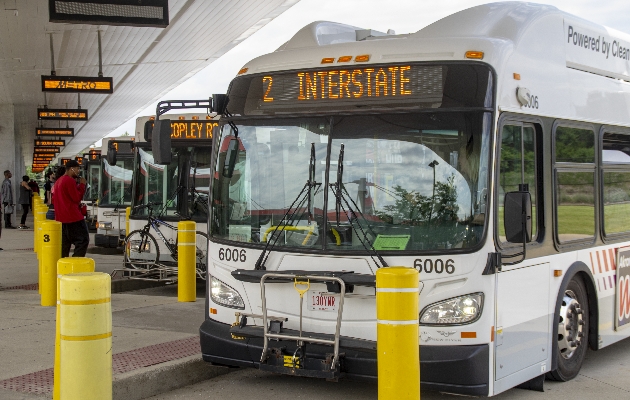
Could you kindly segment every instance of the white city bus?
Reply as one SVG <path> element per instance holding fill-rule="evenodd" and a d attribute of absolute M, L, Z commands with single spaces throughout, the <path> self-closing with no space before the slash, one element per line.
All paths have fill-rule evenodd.
<path fill-rule="evenodd" d="M 177 261 L 176 254 L 172 254 L 165 240 L 176 249 L 178 220 L 191 220 L 196 222 L 197 234 L 197 253 L 203 261 L 203 266 L 198 265 L 198 276 L 205 280 L 205 262 L 207 251 L 208 190 L 211 175 L 210 162 L 212 139 L 212 129 L 218 125 L 218 118 L 214 115 L 189 113 L 185 114 L 169 115 L 173 120 L 171 124 L 171 152 L 172 162 L 167 165 L 160 165 L 155 162 L 151 148 L 151 140 L 154 116 L 137 117 L 135 137 L 136 150 L 134 160 L 133 189 L 131 205 L 132 209 L 129 221 L 130 230 L 129 234 L 143 230 L 147 226 L 149 209 L 159 221 L 147 231 L 151 237 L 142 255 L 127 252 L 123 273 L 131 278 L 168 281 L 177 281 Z M 137 257 L 141 257 L 144 262 L 138 262 Z"/>
<path fill-rule="evenodd" d="M 379 267 L 404 266 L 419 269 L 420 376 L 423 388 L 469 395 L 495 395 L 520 384 L 541 388 L 545 376 L 564 382 L 577 376 L 588 347 L 595 351 L 629 336 L 630 297 L 628 293 L 630 238 L 630 36 L 568 14 L 551 6 L 511 2 L 482 5 L 451 15 L 415 33 L 404 35 L 386 34 L 328 22 L 315 22 L 305 27 L 275 52 L 249 61 L 231 83 L 213 158 L 216 164 L 211 199 L 207 310 L 200 332 L 203 359 L 218 364 L 254 367 L 286 374 L 330 378 L 376 378 L 376 323 L 374 274 Z M 311 283 L 302 309 L 295 280 Z"/>
<path fill-rule="evenodd" d="M 100 193 L 97 210 L 97 230 L 95 236 L 95 245 L 101 247 L 118 247 L 122 242 L 126 234 L 125 229 L 125 219 L 126 209 L 131 203 L 131 186 L 133 171 L 135 146 L 133 137 L 123 136 L 116 138 L 104 138 L 102 142 L 101 155 L 101 164 L 99 186 Z"/>

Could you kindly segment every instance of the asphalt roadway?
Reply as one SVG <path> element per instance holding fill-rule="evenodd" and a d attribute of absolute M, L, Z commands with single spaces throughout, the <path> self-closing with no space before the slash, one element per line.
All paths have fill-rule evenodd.
<path fill-rule="evenodd" d="M 272 399 L 301 399 L 305 400 L 328 399 L 350 399 L 357 400 L 378 398 L 376 383 L 342 381 L 335 383 L 322 380 L 277 375 L 253 369 L 238 369 L 230 373 L 173 391 L 148 398 L 154 400 L 211 399 L 231 400 Z M 596 352 L 589 351 L 579 376 L 572 381 L 561 383 L 547 380 L 544 385 L 544 393 L 540 392 L 514 388 L 493 398 L 504 400 L 579 400 L 584 399 L 613 400 L 630 399 L 630 340 L 626 340 Z M 422 391 L 421 396 L 423 400 L 453 400 L 463 398 L 458 396 L 427 391 Z"/>

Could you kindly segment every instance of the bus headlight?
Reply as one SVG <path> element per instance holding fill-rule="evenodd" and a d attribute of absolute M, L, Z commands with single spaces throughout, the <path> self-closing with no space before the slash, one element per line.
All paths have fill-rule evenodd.
<path fill-rule="evenodd" d="M 219 280 L 214 277 L 210 276 L 210 295 L 213 301 L 218 304 L 228 307 L 240 309 L 244 309 L 245 308 L 243 300 L 239 293 L 235 290 Z"/>
<path fill-rule="evenodd" d="M 99 222 L 98 224 L 98 228 L 105 229 L 107 230 L 112 229 L 112 222 Z"/>
<path fill-rule="evenodd" d="M 483 305 L 483 293 L 474 293 L 446 300 L 432 304 L 424 308 L 420 314 L 420 325 L 440 325 L 445 324 L 454 325 L 471 323 L 475 321 L 481 316 Z"/>

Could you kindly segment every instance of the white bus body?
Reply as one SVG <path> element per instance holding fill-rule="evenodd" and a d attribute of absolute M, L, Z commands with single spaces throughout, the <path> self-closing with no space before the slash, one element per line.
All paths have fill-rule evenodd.
<path fill-rule="evenodd" d="M 135 163 L 133 181 L 132 211 L 129 222 L 130 232 L 143 229 L 147 223 L 147 208 L 135 210 L 133 207 L 149 204 L 149 202 L 162 204 L 154 207 L 154 216 L 176 227 L 177 223 L 186 212 L 191 212 L 190 218 L 195 221 L 197 231 L 207 232 L 207 212 L 201 209 L 207 208 L 208 185 L 210 178 L 209 160 L 212 137 L 212 128 L 218 126 L 218 118 L 203 113 L 189 113 L 185 114 L 166 114 L 161 118 L 170 118 L 172 122 L 172 136 L 173 160 L 170 165 L 159 165 L 154 162 L 150 142 L 146 140 L 145 131 L 147 123 L 154 120 L 153 116 L 137 117 L 135 136 L 136 144 Z M 151 232 L 158 241 L 161 262 L 174 262 L 169 251 L 155 232 Z M 161 225 L 160 231 L 164 238 L 172 243 L 177 242 L 177 231 Z M 180 180 L 180 171 L 185 168 L 190 169 L 188 179 Z M 179 185 L 185 187 L 180 195 L 175 193 Z M 159 217 L 158 214 L 164 207 L 164 211 Z M 191 189 L 194 182 L 196 190 Z M 203 164 L 207 158 L 207 166 Z"/>
<path fill-rule="evenodd" d="M 354 109 L 345 108 L 339 93 L 361 100 L 367 97 L 351 79 L 373 67 L 372 96 L 378 96 L 374 82 L 379 82 L 381 101 L 398 101 L 414 75 L 400 75 L 401 67 L 446 66 L 438 73 L 443 83 L 426 81 L 425 107 L 396 113 L 418 113 L 418 121 L 439 127 L 409 134 L 426 135 L 423 147 L 403 140 L 391 145 L 386 136 L 377 136 L 361 153 L 384 172 L 371 182 L 369 175 L 352 175 L 375 206 L 358 205 L 359 210 L 375 209 L 379 195 L 393 205 L 395 182 L 401 182 L 406 172 L 413 179 L 420 174 L 410 169 L 388 176 L 388 165 L 414 157 L 404 149 L 412 149 L 428 185 L 418 199 L 430 198 L 434 206 L 438 181 L 452 175 L 451 188 L 469 186 L 470 201 L 458 205 L 453 229 L 480 230 L 458 244 L 446 240 L 424 251 L 419 241 L 413 251 L 380 251 L 388 266 L 417 267 L 420 271 L 420 310 L 460 296 L 479 295 L 463 300 L 479 309 L 468 324 L 426 324 L 420 319 L 421 380 L 423 388 L 463 394 L 492 396 L 527 381 L 540 382 L 550 371 L 559 380 L 571 379 L 578 372 L 586 345 L 595 351 L 629 336 L 630 330 L 623 329 L 629 312 L 627 291 L 618 292 L 616 281 L 626 282 L 623 247 L 630 246 L 630 223 L 615 207 L 623 207 L 630 187 L 614 177 L 624 177 L 630 156 L 614 143 L 630 141 L 630 36 L 568 14 L 551 6 L 512 2 L 483 5 L 461 11 L 409 35 L 387 35 L 327 22 L 310 23 L 275 52 L 249 61 L 231 85 L 228 108 L 239 131 L 239 144 L 247 154 L 237 160 L 237 171 L 250 174 L 238 201 L 233 176 L 224 221 L 217 215 L 222 200 L 214 197 L 211 221 L 219 225 L 210 228 L 208 301 L 206 319 L 200 330 L 204 360 L 220 364 L 260 367 L 262 338 L 232 338 L 235 313 L 262 314 L 260 283 L 234 278 L 234 271 L 253 271 L 267 241 L 262 238 L 280 220 L 272 215 L 269 223 L 233 225 L 259 215 L 263 196 L 246 187 L 268 170 L 290 165 L 292 147 L 272 142 L 279 131 L 259 128 L 278 125 L 281 118 L 303 116 L 294 154 L 304 154 L 317 139 L 316 179 L 325 193 L 324 181 L 334 185 L 340 143 L 333 144 L 336 130 L 345 132 L 344 184 L 358 163 L 352 140 L 373 127 L 372 121 L 356 129 L 343 121 L 352 121 Z M 289 233 L 280 232 L 283 241 L 269 250 L 264 272 L 303 271 L 346 271 L 373 276 L 379 264 L 372 253 L 357 251 L 358 229 L 350 229 L 351 238 L 319 236 L 334 245 L 290 244 Z M 517 191 L 516 183 L 528 183 L 534 207 L 532 241 L 527 244 L 525 261 L 508 266 L 523 245 L 505 243 L 502 199 L 506 191 Z M 487 108 L 478 124 L 481 134 L 465 139 L 467 127 L 450 133 L 440 115 L 453 115 L 469 106 L 478 93 L 459 93 L 447 73 L 471 66 L 486 66 L 492 77 L 469 75 L 461 88 L 475 87 L 470 81 L 488 79 L 487 92 L 481 93 L 479 109 Z M 345 338 L 376 342 L 375 288 L 357 286 L 345 296 L 341 334 Z M 291 283 L 266 285 L 266 305 L 269 315 L 288 319 L 282 327 L 298 330 L 300 301 Z M 353 378 L 376 377 L 375 353 L 342 348 L 346 358 L 339 371 Z M 304 333 L 334 334 L 336 314 L 304 303 Z M 235 138 L 229 124 L 222 122 L 222 136 L 217 137 L 217 178 L 221 172 L 225 138 Z M 411 234 L 390 234 L 390 249 L 405 248 Z M 335 222 L 332 191 L 325 212 L 329 229 Z M 251 79 L 250 92 L 236 93 L 239 80 Z M 334 241 L 354 247 L 355 253 L 335 252 Z M 271 154 L 254 173 L 254 154 Z M 318 109 L 317 96 L 339 102 L 339 110 L 327 103 Z M 275 182 L 267 190 L 279 194 L 290 182 Z M 332 116 L 331 128 L 307 121 Z M 450 95 L 431 100 L 431 85 Z M 295 221 L 292 229 L 308 231 L 309 221 Z M 517 140 L 513 151 L 517 158 L 508 158 L 508 140 Z M 398 121 L 383 105 L 376 114 Z M 261 327 L 262 319 L 250 316 L 246 324 Z M 460 306 L 447 304 L 434 314 L 446 313 Z M 311 283 L 311 290 L 328 292 L 326 285 Z M 290 78 L 303 85 L 288 93 Z M 291 205 L 291 195 L 280 204 L 283 213 Z M 292 349 L 291 340 L 270 346 Z M 307 155 L 296 168 L 304 171 L 309 162 Z M 256 103 L 245 93 L 259 91 Z M 240 116 L 230 106 L 244 104 Z M 319 84 L 312 85 L 317 71 L 322 71 Z M 402 233 L 414 223 L 396 226 Z M 430 209 L 428 227 L 437 214 Z M 574 142 L 576 151 L 562 152 Z M 306 108 L 297 98 L 311 100 Z M 375 154 L 380 150 L 384 153 L 382 163 Z M 472 154 L 482 154 L 475 164 Z M 571 158 L 583 149 L 582 158 Z M 509 177 L 522 179 L 505 184 Z M 616 307 L 617 294 L 623 301 Z M 623 200 L 614 200 L 613 191 Z"/>
<path fill-rule="evenodd" d="M 131 195 L 131 184 L 133 173 L 133 146 L 129 144 L 135 138 L 126 136 L 115 138 L 104 138 L 102 142 L 99 188 L 100 192 L 97 210 L 97 230 L 95 236 L 95 245 L 101 247 L 118 247 L 126 235 L 125 218 L 126 208 L 130 205 Z M 117 163 L 111 166 L 107 159 L 108 147 L 110 142 L 128 143 L 117 151 Z"/>

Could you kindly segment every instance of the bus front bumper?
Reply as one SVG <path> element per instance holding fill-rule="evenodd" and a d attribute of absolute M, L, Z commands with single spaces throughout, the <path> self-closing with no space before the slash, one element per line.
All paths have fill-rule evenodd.
<path fill-rule="evenodd" d="M 467 395 L 487 396 L 489 392 L 489 346 L 484 344 L 467 346 L 422 346 L 420 351 L 421 385 L 423 389 Z M 202 354 L 204 361 L 222 365 L 258 368 L 263 348 L 263 338 L 231 339 L 230 326 L 207 318 L 200 328 L 200 338 Z M 348 379 L 377 379 L 376 352 L 358 351 L 340 346 L 340 353 L 344 354 L 341 371 Z M 322 357 L 331 352 L 330 347 L 309 344 L 307 352 L 308 356 Z M 295 341 L 272 341 L 271 347 L 285 347 L 290 350 L 295 348 Z"/>

